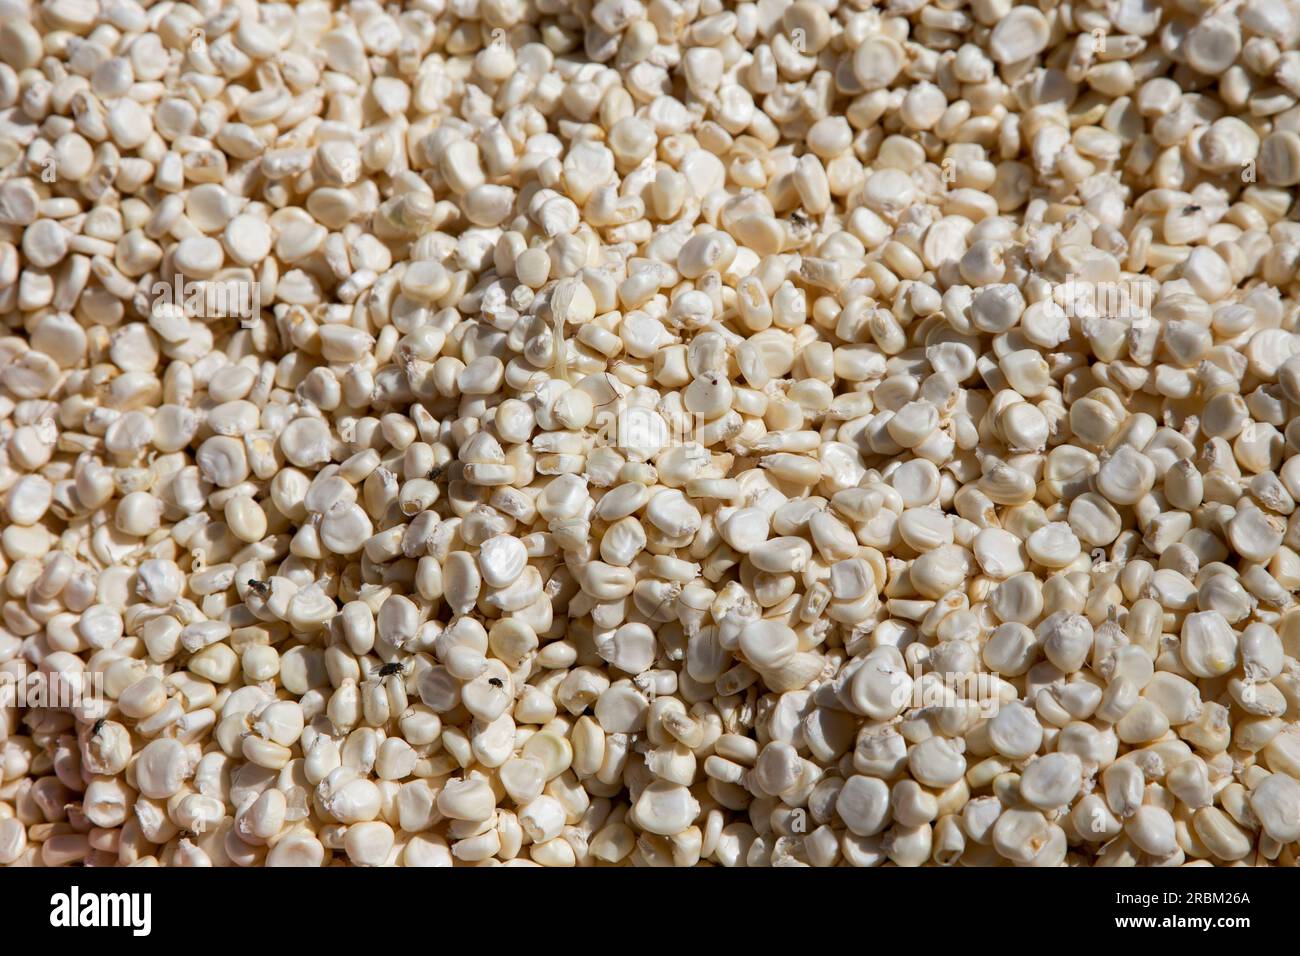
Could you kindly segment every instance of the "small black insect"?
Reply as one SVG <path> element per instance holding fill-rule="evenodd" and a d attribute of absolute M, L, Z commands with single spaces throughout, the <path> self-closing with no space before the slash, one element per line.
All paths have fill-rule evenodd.
<path fill-rule="evenodd" d="M 100 733 L 107 722 L 107 718 L 98 718 L 93 725 L 91 731 L 91 737 L 95 736 Z"/>
<path fill-rule="evenodd" d="M 448 466 L 447 464 L 441 464 L 433 467 L 428 474 L 428 480 L 437 482 L 442 478 L 446 471 Z"/>
<path fill-rule="evenodd" d="M 1183 212 L 1184 215 L 1190 215 L 1202 210 L 1202 206 L 1195 204 L 1184 207 Z"/>
<path fill-rule="evenodd" d="M 399 662 L 390 662 L 382 665 L 378 672 L 380 678 L 402 673 L 404 669 L 404 665 Z"/>
<path fill-rule="evenodd" d="M 499 688 L 503 687 L 503 682 L 499 677 L 491 677 L 488 682 L 491 686 Z"/>
<path fill-rule="evenodd" d="M 252 591 L 260 596 L 264 596 L 268 593 L 270 587 L 268 583 L 255 579 L 248 579 L 247 585 Z"/>

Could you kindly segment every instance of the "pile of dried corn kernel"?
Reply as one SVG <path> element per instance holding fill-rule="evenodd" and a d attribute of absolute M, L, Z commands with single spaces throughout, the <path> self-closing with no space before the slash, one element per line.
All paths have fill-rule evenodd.
<path fill-rule="evenodd" d="M 1300 5 L 1293 1 L 805 0 L 420 0 L 397 4 L 0 0 L 0 695 L 0 863 L 25 865 L 1061 865 L 1294 864 L 1300 839 L 1300 424 L 1296 187 L 1300 180 Z"/>

